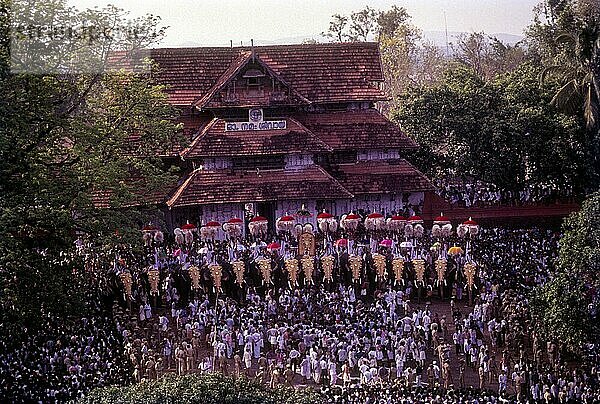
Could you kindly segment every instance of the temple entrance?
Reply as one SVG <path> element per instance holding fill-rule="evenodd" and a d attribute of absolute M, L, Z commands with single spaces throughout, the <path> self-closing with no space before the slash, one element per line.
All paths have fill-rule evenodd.
<path fill-rule="evenodd" d="M 275 212 L 276 208 L 274 202 L 257 202 L 256 205 L 256 214 L 264 217 L 268 219 L 269 225 L 269 231 L 274 231 L 275 227 L 275 219 L 276 221 Z"/>

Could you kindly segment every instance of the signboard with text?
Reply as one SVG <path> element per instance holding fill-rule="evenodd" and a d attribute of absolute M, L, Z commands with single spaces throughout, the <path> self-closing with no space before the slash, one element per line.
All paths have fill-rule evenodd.
<path fill-rule="evenodd" d="M 249 111 L 249 122 L 225 122 L 225 131 L 250 131 L 273 130 L 285 130 L 287 126 L 287 120 L 279 120 L 265 121 L 262 109 L 254 108 Z"/>

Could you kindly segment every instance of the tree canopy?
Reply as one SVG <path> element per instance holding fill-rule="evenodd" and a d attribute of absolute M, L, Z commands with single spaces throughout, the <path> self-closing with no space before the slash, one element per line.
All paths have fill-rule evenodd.
<path fill-rule="evenodd" d="M 9 56 L 10 24 L 16 22 L 7 17 L 2 22 L 0 42 L 0 94 L 3 100 L 0 106 L 0 225 L 3 230 L 0 240 L 0 276 L 3 287 L 0 297 L 0 334 L 7 335 L 38 327 L 43 316 L 50 313 L 55 316 L 76 314 L 82 309 L 91 289 L 83 288 L 92 274 L 82 272 L 83 265 L 74 255 L 76 237 L 88 235 L 107 245 L 128 242 L 127 235 L 133 235 L 146 215 L 147 198 L 173 178 L 158 157 L 160 152 L 169 149 L 177 138 L 178 128 L 172 119 L 178 114 L 167 102 L 162 87 L 155 85 L 144 71 L 135 74 L 122 71 L 88 71 L 83 63 L 76 72 L 27 72 L 28 65 L 16 66 Z M 108 37 L 85 43 L 106 61 L 110 50 L 121 49 L 132 51 L 154 43 L 162 34 L 155 16 L 131 21 L 124 11 L 113 7 L 77 12 L 60 1 L 45 4 L 14 1 L 3 5 L 4 10 L 20 10 L 35 17 L 33 21 L 67 23 L 66 18 L 101 25 L 107 23 L 124 25 L 140 24 L 140 35 L 117 42 Z M 60 47 L 61 58 L 70 52 L 82 52 L 66 43 L 47 41 L 49 47 Z M 51 58 L 55 49 L 45 49 L 41 54 Z M 113 210 L 98 209 L 99 202 Z M 116 229 L 120 230 L 119 237 L 113 237 Z"/>
<path fill-rule="evenodd" d="M 459 64 L 448 70 L 440 84 L 429 88 L 415 88 L 405 91 L 391 115 L 421 147 L 411 158 L 424 172 L 434 177 L 446 174 L 466 175 L 501 186 L 505 189 L 518 191 L 528 184 L 553 183 L 559 186 L 574 186 L 581 190 L 586 184 L 585 179 L 588 167 L 584 137 L 577 119 L 561 114 L 547 102 L 551 97 L 552 88 L 541 88 L 536 84 L 540 69 L 530 65 L 522 65 L 516 71 L 499 76 L 491 81 L 485 81 L 476 71 Z"/>
<path fill-rule="evenodd" d="M 570 215 L 563 224 L 564 235 L 561 240 L 556 274 L 548 283 L 534 290 L 531 302 L 532 312 L 537 327 L 547 339 L 554 339 L 565 343 L 569 349 L 575 352 L 581 352 L 582 345 L 587 342 L 596 342 L 600 334 L 600 323 L 599 319 L 600 305 L 598 291 L 600 287 L 600 229 L 595 225 L 600 213 L 600 192 L 596 192 L 583 202 L 581 210 Z"/>

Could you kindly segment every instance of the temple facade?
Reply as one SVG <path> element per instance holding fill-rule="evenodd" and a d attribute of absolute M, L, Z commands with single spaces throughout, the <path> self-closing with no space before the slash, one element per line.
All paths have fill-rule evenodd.
<path fill-rule="evenodd" d="M 163 199 L 169 226 L 176 227 L 188 221 L 198 225 L 210 221 L 224 222 L 233 217 L 246 218 L 256 215 L 265 216 L 272 224 L 280 215 L 293 215 L 302 210 L 313 215 L 308 220 L 314 222 L 317 213 L 325 210 L 337 216 L 353 211 L 364 214 L 378 212 L 387 215 L 421 213 L 425 192 L 434 189 L 429 181 L 403 157 L 417 144 L 377 110 L 377 102 L 387 99 L 381 88 L 384 80 L 378 45 L 374 43 L 341 43 L 253 47 L 152 49 L 149 56 L 159 65 L 158 82 L 167 86 L 168 100 L 180 110 L 187 146 L 166 157 L 181 164 L 184 173 L 179 182 Z"/>

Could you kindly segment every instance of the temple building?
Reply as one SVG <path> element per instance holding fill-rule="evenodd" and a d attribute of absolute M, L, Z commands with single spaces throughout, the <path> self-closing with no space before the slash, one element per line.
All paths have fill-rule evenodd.
<path fill-rule="evenodd" d="M 388 215 L 394 212 L 409 214 L 421 212 L 425 192 L 434 189 L 425 176 L 403 158 L 417 144 L 377 110 L 377 102 L 387 100 L 381 86 L 384 79 L 378 46 L 375 42 L 247 47 L 217 47 L 152 49 L 149 56 L 161 67 L 156 80 L 166 85 L 169 101 L 180 110 L 188 145 L 167 158 L 177 159 L 184 171 L 178 185 L 163 199 L 169 223 L 173 228 L 188 221 L 198 223 L 215 220 L 222 223 L 233 217 L 242 218 L 257 214 L 267 217 L 272 224 L 276 218 L 288 214 L 293 215 L 303 207 L 314 216 L 323 209 L 337 216 L 353 211 L 363 213 L 378 212 Z"/>

